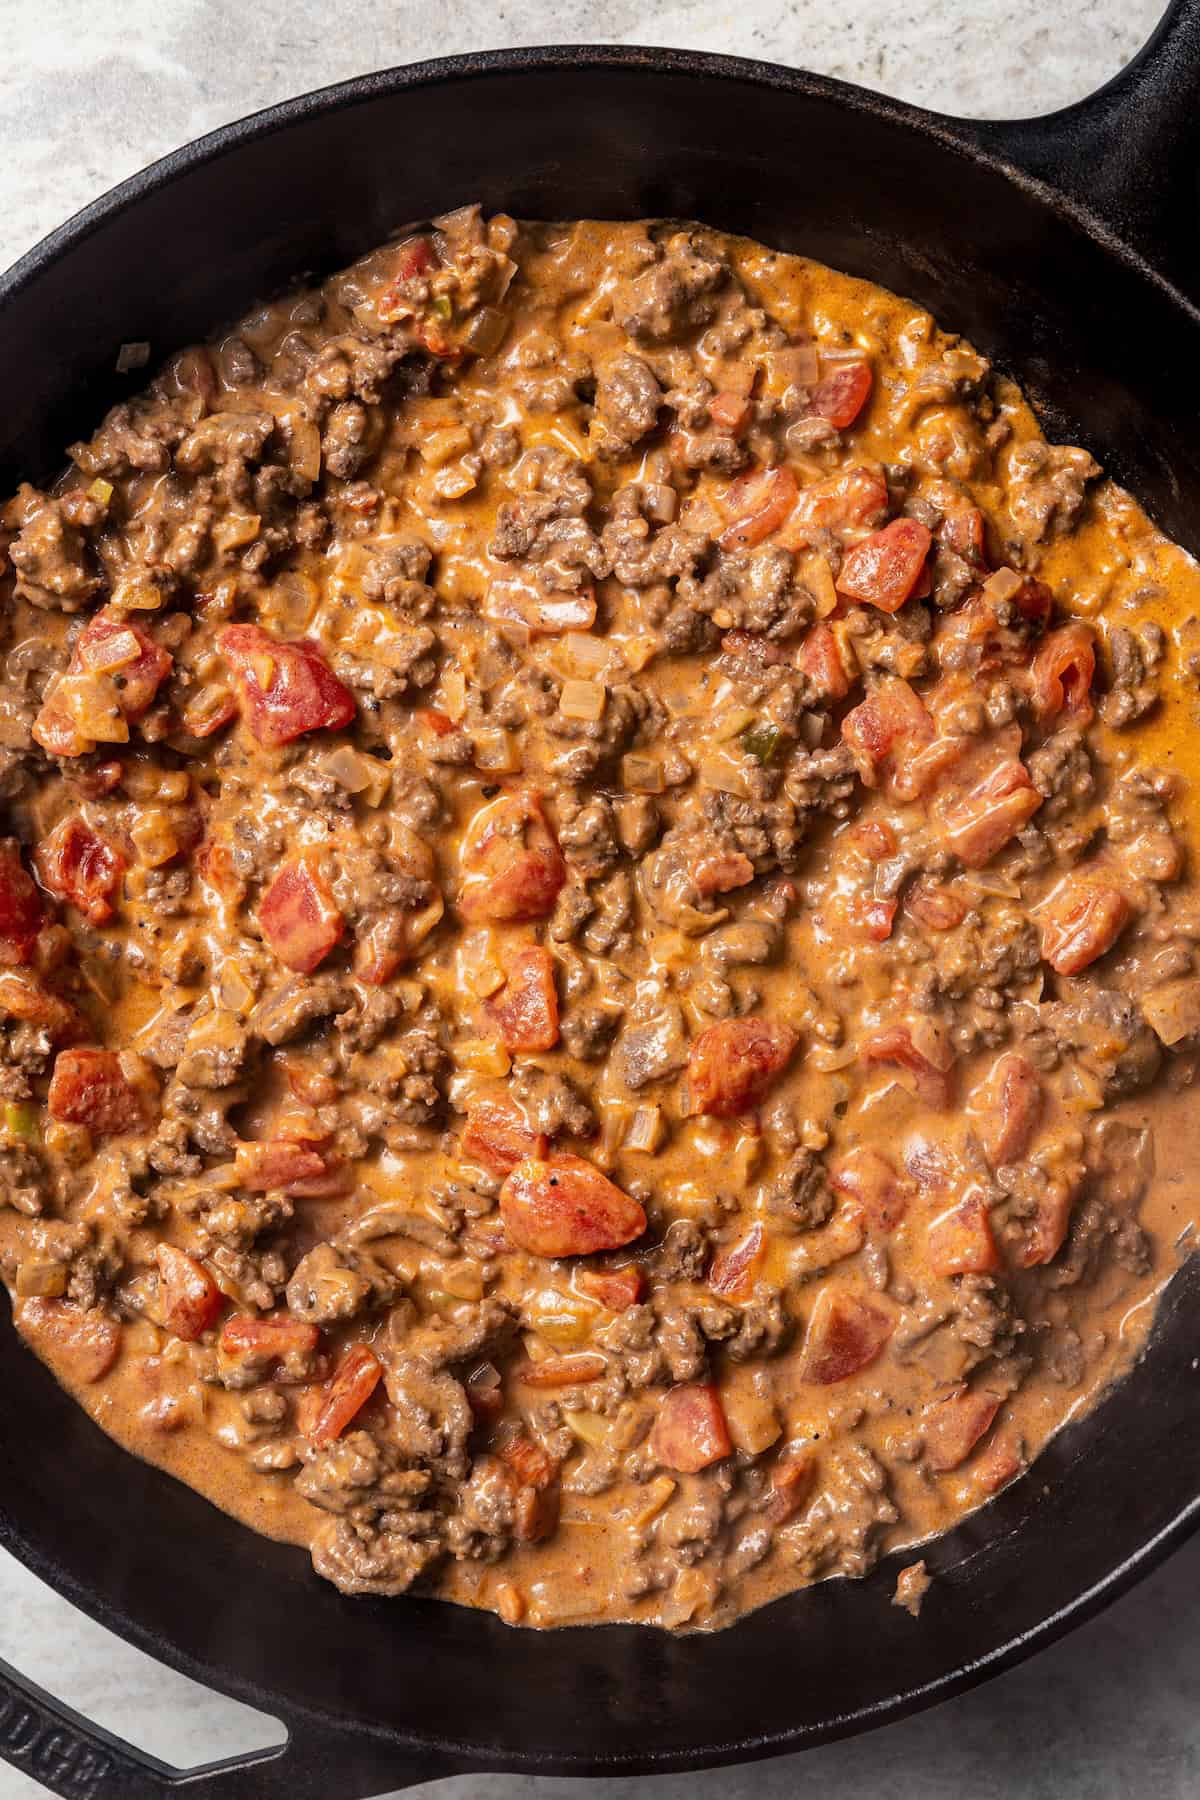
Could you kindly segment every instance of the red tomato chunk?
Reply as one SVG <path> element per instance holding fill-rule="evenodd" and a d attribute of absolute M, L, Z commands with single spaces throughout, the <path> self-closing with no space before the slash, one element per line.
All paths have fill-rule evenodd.
<path fill-rule="evenodd" d="M 30 963 L 43 918 L 43 905 L 36 883 L 22 864 L 19 847 L 13 839 L 2 839 L 0 843 L 0 965 L 17 966 Z"/>
<path fill-rule="evenodd" d="M 930 530 L 915 520 L 903 518 L 894 521 L 848 551 L 843 561 L 836 585 L 839 592 L 849 597 L 872 605 L 888 613 L 894 613 L 915 593 L 925 572 L 925 564 L 932 542 Z"/>
<path fill-rule="evenodd" d="M 93 925 L 104 925 L 114 916 L 113 901 L 125 873 L 126 861 L 120 851 L 90 829 L 77 816 L 63 819 L 34 853 L 35 868 L 44 887 L 53 894 L 77 907 Z"/>
<path fill-rule="evenodd" d="M 790 1027 L 759 1018 L 720 1021 L 702 1032 L 691 1047 L 688 1065 L 688 1112 L 723 1117 L 733 1117 L 756 1106 L 791 1059 L 799 1039 Z"/>
<path fill-rule="evenodd" d="M 561 1153 L 543 1160 L 531 1158 L 511 1170 L 500 1192 L 500 1213 L 511 1242 L 534 1255 L 550 1258 L 589 1254 L 621 1247 L 638 1237 L 646 1230 L 646 1216 L 641 1206 L 585 1159 Z"/>
<path fill-rule="evenodd" d="M 319 646 L 307 640 L 286 643 L 254 625 L 231 625 L 218 633 L 217 644 L 234 673 L 243 717 L 252 737 L 263 747 L 278 747 L 316 729 L 341 729 L 355 720 L 357 709 L 353 693 L 333 674 Z"/>
<path fill-rule="evenodd" d="M 145 1093 L 127 1079 L 117 1053 L 94 1048 L 73 1048 L 58 1052 L 46 1101 L 52 1118 L 86 1127 L 96 1137 L 117 1136 L 144 1129 L 149 1121 Z"/>
<path fill-rule="evenodd" d="M 344 920 L 311 855 L 302 853 L 281 867 L 262 897 L 258 910 L 259 922 L 268 945 L 284 965 L 300 974 L 311 974 L 338 943 L 344 932 Z"/>
<path fill-rule="evenodd" d="M 650 1450 L 660 1464 L 677 1472 L 696 1473 L 731 1454 L 733 1448 L 717 1388 L 709 1384 L 690 1383 L 671 1388 L 660 1406 L 650 1436 Z"/>

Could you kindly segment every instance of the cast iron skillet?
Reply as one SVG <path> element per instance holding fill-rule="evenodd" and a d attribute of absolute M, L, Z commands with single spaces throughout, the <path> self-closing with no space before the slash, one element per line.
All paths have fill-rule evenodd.
<path fill-rule="evenodd" d="M 1167 532 L 1200 551 L 1200 434 L 1194 374 L 1200 352 L 1194 111 L 1200 99 L 1200 0 L 1179 0 L 1135 63 L 1098 95 L 1049 119 L 966 125 L 782 67 L 710 56 L 629 49 L 563 48 L 468 56 L 373 75 L 273 109 L 186 147 L 94 204 L 32 251 L 0 285 L 0 488 L 54 471 L 64 444 L 93 424 L 123 389 L 112 369 L 120 341 L 148 338 L 157 358 L 300 275 L 340 266 L 405 222 L 474 199 L 527 216 L 691 216 L 814 256 L 918 298 L 1020 380 L 1052 435 L 1084 443 L 1141 498 Z M 861 1584 L 839 1581 L 788 1597 L 718 1636 L 681 1638 L 625 1627 L 514 1634 L 492 1618 L 430 1601 L 349 1601 L 312 1577 L 302 1552 L 266 1542 L 109 1442 L 18 1344 L 6 1320 L 0 1334 L 0 1542 L 91 1616 L 190 1675 L 283 1719 L 291 1735 L 285 1748 L 180 1776 L 94 1728 L 0 1668 L 0 1752 L 64 1796 L 348 1799 L 464 1769 L 541 1773 L 658 1772 L 769 1755 L 866 1729 L 949 1696 L 1047 1643 L 1119 1591 L 1185 1536 L 1200 1516 L 1200 1412 L 1194 1404 L 1200 1260 L 1173 1281 L 1144 1362 L 1103 1406 L 1059 1438 L 1030 1474 L 929 1552 L 938 1579 L 919 1625 L 888 1604 L 898 1558 Z"/>

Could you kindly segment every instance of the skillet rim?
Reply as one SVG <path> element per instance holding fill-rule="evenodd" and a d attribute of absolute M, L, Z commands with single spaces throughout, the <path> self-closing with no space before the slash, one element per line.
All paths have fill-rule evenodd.
<path fill-rule="evenodd" d="M 1005 178 L 1050 211 L 1066 219 L 1200 326 L 1200 306 L 1088 202 L 1020 165 L 1021 134 L 1029 127 L 1068 119 L 1117 86 L 1129 71 L 1123 70 L 1088 100 L 1033 121 L 970 121 L 923 109 L 854 84 L 764 60 L 710 52 L 612 44 L 551 44 L 464 53 L 399 65 L 319 87 L 230 121 L 168 152 L 89 202 L 33 245 L 0 276 L 0 331 L 4 306 L 108 223 L 191 171 L 304 120 L 412 89 L 466 83 L 492 76 L 593 70 L 717 79 L 824 101 L 908 130 Z M 1158 1532 L 1082 1592 L 1027 1630 L 934 1679 L 813 1725 L 708 1743 L 702 1748 L 577 1756 L 497 1749 L 494 1744 L 428 1737 L 390 1726 L 354 1721 L 281 1695 L 175 1647 L 57 1564 L 53 1554 L 10 1522 L 0 1497 L 0 1544 L 88 1617 L 194 1680 L 282 1720 L 296 1738 L 312 1727 L 335 1738 L 366 1737 L 378 1746 L 381 1771 L 408 1751 L 440 1766 L 413 1777 L 424 1781 L 457 1769 L 574 1775 L 664 1773 L 754 1761 L 858 1734 L 934 1706 L 1014 1666 L 1100 1612 L 1200 1528 L 1200 1489 Z M 287 1746 L 234 1760 L 240 1767 L 286 1755 Z M 581 1631 L 624 1629 L 592 1626 L 560 1629 L 553 1637 L 569 1642 Z M 876 1578 L 917 1546 L 882 1560 Z"/>

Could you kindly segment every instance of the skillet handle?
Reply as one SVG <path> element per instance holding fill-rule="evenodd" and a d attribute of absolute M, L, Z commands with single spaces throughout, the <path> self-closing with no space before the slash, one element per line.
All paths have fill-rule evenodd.
<path fill-rule="evenodd" d="M 1167 10 L 1142 50 L 1113 80 L 1079 103 L 1044 117 L 1013 121 L 954 121 L 954 129 L 1079 203 L 1175 284 L 1195 306 L 1200 299 L 1200 0 L 1169 0 Z M 1081 294 L 1080 305 L 1094 304 Z"/>
<path fill-rule="evenodd" d="M 447 1760 L 385 1746 L 348 1726 L 343 1731 L 300 1723 L 291 1726 L 287 1743 L 188 1771 L 175 1770 L 93 1724 L 0 1661 L 0 1758 L 65 1800 L 277 1800 L 354 1800 L 439 1779 L 459 1770 Z"/>

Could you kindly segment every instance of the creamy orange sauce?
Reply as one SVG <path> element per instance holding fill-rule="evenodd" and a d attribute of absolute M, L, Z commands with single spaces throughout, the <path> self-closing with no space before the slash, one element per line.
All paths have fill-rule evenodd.
<path fill-rule="evenodd" d="M 1106 1097 L 1131 1029 L 1045 1017 L 1095 989 L 1150 1005 L 1172 982 L 1196 992 L 1191 864 L 1199 572 L 1120 489 L 1094 478 L 1044 535 L 1020 456 L 1042 440 L 1024 400 L 910 302 L 816 264 L 711 232 L 696 241 L 729 268 L 695 326 L 639 337 L 624 297 L 648 262 L 646 225 L 498 225 L 439 312 L 426 292 L 389 322 L 381 313 L 398 268 L 390 246 L 310 298 L 264 308 L 204 360 L 164 378 L 159 411 L 276 419 L 255 457 L 292 472 L 295 504 L 318 503 L 325 529 L 293 537 L 257 567 L 239 560 L 271 527 L 251 491 L 211 485 L 186 439 L 166 467 L 103 474 L 102 432 L 61 491 L 110 486 L 89 535 L 102 604 L 171 644 L 161 735 L 58 757 L 12 800 L 13 835 L 34 846 L 74 812 L 127 863 L 113 919 L 88 927 L 77 907 L 48 905 L 68 936 L 36 952 L 42 978 L 85 1014 L 83 1041 L 145 1056 L 182 1013 L 187 1047 L 257 1045 L 214 1099 L 223 1124 L 188 1144 L 198 1168 L 155 1169 L 145 1156 L 183 1065 L 149 1062 L 155 1116 L 142 1131 L 107 1134 L 45 1113 L 48 1064 L 28 1077 L 38 1141 L 58 1185 L 39 1213 L 0 1208 L 0 1263 L 26 1337 L 104 1430 L 266 1535 L 318 1547 L 339 1530 L 387 1538 L 378 1488 L 348 1514 L 313 1505 L 296 1478 L 320 1459 L 303 1412 L 351 1344 L 371 1345 L 385 1375 L 341 1439 L 362 1428 L 394 1447 L 406 1356 L 492 1299 L 512 1308 L 513 1334 L 450 1365 L 455 1383 L 487 1364 L 502 1380 L 503 1410 L 475 1426 L 469 1464 L 502 1469 L 515 1431 L 541 1445 L 554 1467 L 557 1525 L 487 1531 L 429 1557 L 420 1578 L 444 1597 L 538 1627 L 618 1618 L 704 1629 L 828 1573 L 863 1573 L 880 1553 L 941 1533 L 1030 1465 L 1050 1435 L 1094 1403 L 1135 1361 L 1196 1217 L 1178 1146 L 1195 1132 L 1192 1034 L 1164 1041 L 1161 1072 Z M 1077 724 L 1092 782 L 1057 815 L 1078 837 L 1033 848 L 1014 834 L 974 868 L 944 851 L 945 807 L 957 764 L 910 792 L 899 770 L 852 771 L 846 803 L 814 808 L 803 844 L 693 905 L 652 888 L 651 861 L 714 793 L 797 805 L 802 758 L 841 744 L 844 717 L 890 679 L 931 700 L 953 617 L 1003 568 L 1046 584 L 1056 629 L 1082 618 L 1096 642 L 1095 718 Z M 922 630 L 840 590 L 850 555 L 878 523 L 799 532 L 790 512 L 761 541 L 787 553 L 795 629 L 756 631 L 710 597 L 699 647 L 664 635 L 680 576 L 638 584 L 607 567 L 575 589 L 547 588 L 543 561 L 495 552 L 507 507 L 536 488 L 529 453 L 541 450 L 591 488 L 583 519 L 593 539 L 631 484 L 674 492 L 679 526 L 715 546 L 738 520 L 737 474 L 784 467 L 802 498 L 848 467 L 888 471 L 888 518 L 983 513 L 989 560 Z M 591 1109 L 591 1128 L 549 1134 L 644 1207 L 646 1232 L 605 1254 L 543 1256 L 498 1233 L 497 1189 L 461 1141 L 473 1106 L 511 1093 L 567 1078 Z M 337 807 L 287 774 L 333 749 L 335 730 L 264 747 L 242 716 L 203 738 L 180 725 L 207 689 L 237 690 L 216 638 L 231 619 L 316 645 L 357 698 L 358 785 Z M 573 931 L 550 905 L 532 917 L 463 916 L 473 821 L 495 797 L 535 790 L 591 910 Z M 350 924 L 308 981 L 341 972 L 345 998 L 278 1044 L 258 1034 L 263 1008 L 290 983 L 259 915 L 273 872 L 302 852 L 315 857 Z M 299 1257 L 327 1242 L 378 1291 L 299 1362 L 244 1385 L 220 1337 L 231 1315 L 277 1313 Z M 428 382 L 377 384 L 361 404 L 365 452 L 349 474 L 330 472 L 329 407 L 359 404 L 311 376 L 322 348 L 348 337 L 389 344 L 415 320 L 436 346 Z M 233 1144 L 277 1140 L 286 1114 L 302 1112 L 345 1192 L 290 1198 L 242 1241 L 220 1222 L 219 1195 L 241 1204 Z M 697 1374 L 638 1383 L 588 1273 L 635 1267 L 655 1313 L 733 1311 L 700 1345 Z M 550 953 L 563 1024 L 586 1005 L 616 1019 L 601 1053 L 509 1052 L 490 1014 L 518 951 Z M 688 1053 L 722 1019 L 766 1019 L 795 1045 L 767 1089 L 732 1117 L 695 1110 Z M 1131 911 L 1108 954 L 1066 977 L 1037 952 L 1038 911 L 1073 865 L 1101 863 Z M 727 634 L 750 631 L 792 679 L 815 626 L 835 637 L 849 692 L 832 703 L 808 692 L 797 718 L 746 691 Z M 857 358 L 874 376 L 862 415 L 799 448 L 771 357 L 814 345 L 812 386 Z M 887 1159 L 902 1198 L 885 1226 L 840 1185 L 823 1218 L 788 1219 L 771 1192 L 801 1152 L 828 1174 L 864 1150 Z M 1036 632 L 1020 658 L 969 677 L 955 705 L 1005 679 L 1016 713 L 963 727 L 939 711 L 937 741 L 991 745 L 1013 727 L 1026 765 L 1064 725 L 1029 700 Z M 981 1147 L 997 1060 L 1030 1052 L 1037 1112 L 1007 1185 Z M 715 1388 L 728 1452 L 691 1471 L 656 1454 L 655 1420 L 671 1390 Z M 751 373 L 734 465 L 691 466 L 673 392 L 694 380 L 698 412 Z M 189 1252 L 219 1284 L 224 1312 L 191 1341 L 171 1330 L 155 1257 L 160 1240 Z M 1112 634 L 1150 624 L 1167 637 L 1154 705 L 1130 724 L 1112 723 Z M 650 364 L 664 399 L 659 421 L 622 449 L 596 406 L 613 359 L 633 353 Z M 114 1366 L 81 1381 L 68 1272 L 79 1248 L 99 1248 L 104 1270 L 90 1306 L 120 1327 Z M 839 1379 L 813 1379 L 822 1307 L 845 1302 L 884 1324 L 883 1347 Z M 588 802 L 641 796 L 655 817 L 649 838 L 592 866 L 574 822 Z M 380 542 L 425 545 L 431 610 L 411 617 L 365 579 Z M 995 1268 L 952 1272 L 935 1250 L 940 1220 L 965 1203 L 988 1212 Z M 529 631 L 496 601 L 516 580 L 535 598 L 595 591 L 591 626 Z M 77 618 L 29 600 L 9 596 L 7 650 L 44 638 L 64 670 Z M 632 1086 L 625 1034 L 670 1011 L 684 1050 L 664 1073 Z M 429 1116 L 404 1114 L 405 1032 L 432 1032 L 440 1058 Z M 879 862 L 911 848 L 884 939 L 854 924 Z M 599 705 L 600 761 L 564 774 L 563 704 Z M 198 558 L 148 592 L 189 498 L 211 512 Z M 867 1047 L 899 1018 L 916 1027 L 937 1092 Z M 559 1395 L 522 1375 L 565 1354 L 600 1357 L 606 1374 Z M 435 896 L 368 903 L 363 846 Z M 404 952 L 379 983 L 363 978 L 360 945 L 399 911 Z M 921 923 L 909 902 L 932 864 L 962 913 L 945 931 Z M 937 1448 L 946 1403 L 993 1406 L 962 1454 Z M 391 1014 L 375 1042 L 343 1045 L 332 1019 L 365 1007 L 386 993 Z M 400 1469 L 433 1467 L 428 1503 L 453 1513 L 465 1474 L 400 1449 Z M 729 1352 L 752 1303 L 774 1309 L 779 1339 L 736 1359 Z M 748 745 L 766 721 L 779 731 L 778 789 L 764 799 Z M 760 1233 L 747 1282 L 714 1295 L 714 1262 Z M 662 1275 L 660 1244 L 681 1224 L 704 1249 L 689 1272 Z M 1129 825 L 1130 771 L 1153 768 L 1174 779 Z M 1081 1280 L 1064 1280 L 1091 1204 L 1106 1208 Z M 765 958 L 713 955 L 722 930 L 757 927 Z M 953 1327 L 982 1278 L 991 1310 L 978 1343 Z M 1029 1250 L 1049 1191 L 1063 1230 L 1044 1262 Z M 109 794 L 84 792 L 78 774 L 108 755 L 126 771 Z M 498 320 L 461 362 L 436 343 L 463 343 L 482 302 Z M 420 1223 L 355 1239 L 366 1213 L 386 1206 Z M 788 1458 L 804 1463 L 803 1500 L 772 1507 Z M 441 811 L 416 822 L 403 797 L 432 778 Z M 1028 965 L 991 977 L 1034 913 Z M 235 854 L 257 833 L 264 851 L 230 876 L 204 856 Z M 638 729 L 602 748 L 619 707 L 643 707 Z M 78 1243 L 38 1241 L 47 1220 L 85 1226 Z M 9 548 L 29 526 L 29 499 L 7 512 Z M 501 431 L 516 434 L 512 461 L 480 459 Z M 175 911 L 155 873 L 190 875 Z M 467 739 L 459 761 L 432 755 L 455 731 Z M 516 278 L 496 293 L 495 264 L 512 258 Z M 313 419 L 326 432 L 322 463 L 311 465 Z M 8 1115 L 14 1146 L 29 1142 L 25 1116 Z M 444 264 L 471 260 L 452 231 Z"/>

